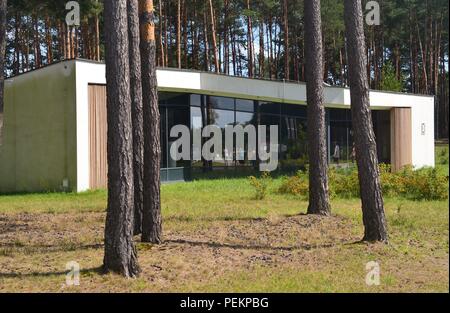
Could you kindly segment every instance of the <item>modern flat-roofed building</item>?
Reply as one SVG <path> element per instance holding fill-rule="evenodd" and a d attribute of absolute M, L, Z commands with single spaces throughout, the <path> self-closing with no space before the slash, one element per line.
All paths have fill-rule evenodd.
<path fill-rule="evenodd" d="M 106 187 L 107 168 L 106 145 L 106 85 L 105 64 L 81 60 L 71 60 L 55 64 L 8 79 L 5 84 L 5 102 L 0 149 L 0 193 L 58 190 L 82 191 Z M 255 162 L 246 160 L 204 162 L 172 160 L 169 153 L 170 146 L 176 138 L 170 138 L 170 129 L 175 125 L 186 125 L 192 130 L 212 123 L 224 129 L 226 125 L 279 125 L 279 170 L 284 171 L 293 171 L 304 166 L 307 161 L 306 131 L 306 84 L 241 78 L 202 72 L 177 70 L 164 68 L 157 71 L 161 119 L 161 176 L 163 181 L 187 180 L 199 177 L 245 175 L 256 171 Z M 379 161 L 391 164 L 396 171 L 407 164 L 416 167 L 434 166 L 434 98 L 429 96 L 371 91 L 370 100 Z M 345 166 L 352 163 L 353 130 L 351 121 L 349 88 L 326 87 L 324 93 L 326 112 L 328 156 L 329 162 Z M 339 151 L 337 159 L 335 153 L 337 146 Z"/>

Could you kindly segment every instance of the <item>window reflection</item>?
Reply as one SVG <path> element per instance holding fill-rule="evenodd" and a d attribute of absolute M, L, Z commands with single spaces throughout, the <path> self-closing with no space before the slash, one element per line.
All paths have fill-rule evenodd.
<path fill-rule="evenodd" d="M 326 111 L 328 119 L 328 157 L 329 161 L 333 166 L 342 167 L 349 167 L 352 163 L 354 158 L 352 157 L 354 142 L 351 121 L 351 111 L 343 109 L 336 109 L 327 109 Z"/>
<path fill-rule="evenodd" d="M 233 151 L 227 151 L 225 139 L 225 126 L 267 125 L 266 139 L 270 139 L 270 125 L 279 126 L 279 170 L 292 173 L 300 169 L 305 169 L 308 162 L 307 131 L 307 113 L 306 106 L 289 104 L 237 99 L 222 97 L 190 94 L 168 93 L 161 93 L 160 101 L 161 123 L 161 144 L 162 148 L 161 167 L 165 169 L 187 168 L 192 174 L 201 173 L 203 177 L 208 176 L 214 177 L 224 175 L 250 175 L 258 165 L 256 161 L 248 160 L 249 148 L 247 135 L 245 139 L 244 149 L 236 150 L 236 138 L 234 139 L 235 145 Z M 221 128 L 222 136 L 222 153 L 210 162 L 203 160 L 182 161 L 176 162 L 169 157 L 170 146 L 176 139 L 168 137 L 171 127 L 178 124 L 187 125 L 191 130 L 201 132 L 206 125 L 215 125 Z M 326 113 L 328 158 L 332 166 L 350 166 L 354 160 L 353 147 L 353 136 L 350 110 L 327 108 Z M 378 156 L 381 162 L 390 162 L 390 137 L 389 128 L 390 118 L 389 111 L 373 111 L 374 128 L 377 139 Z M 201 155 L 201 149 L 208 138 L 201 137 L 200 151 L 194 151 L 195 147 L 191 146 L 191 155 Z M 227 161 L 226 156 L 232 157 L 232 161 Z"/>
<path fill-rule="evenodd" d="M 256 155 L 256 151 L 249 151 L 249 146 L 248 137 L 249 136 L 245 135 L 244 144 L 244 149 L 236 149 L 234 158 L 236 161 L 236 166 L 240 167 L 247 166 L 256 166 L 255 160 L 249 160 L 249 152 L 254 155 Z M 257 115 L 254 113 L 236 112 L 236 121 L 235 125 L 239 125 L 245 128 L 246 126 L 251 125 L 257 125 Z"/>

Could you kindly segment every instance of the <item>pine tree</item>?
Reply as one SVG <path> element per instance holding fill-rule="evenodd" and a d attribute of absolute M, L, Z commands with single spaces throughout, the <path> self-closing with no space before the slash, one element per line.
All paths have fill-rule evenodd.
<path fill-rule="evenodd" d="M 345 12 L 345 20 L 349 62 L 349 75 L 351 99 L 352 122 L 354 133 L 357 163 L 362 204 L 363 218 L 365 229 L 364 241 L 387 241 L 388 237 L 380 179 L 377 156 L 377 150 L 370 108 L 369 89 L 367 77 L 367 65 L 361 0 L 344 0 Z"/>
<path fill-rule="evenodd" d="M 158 244 L 162 242 L 162 225 L 160 191 L 160 160 L 161 156 L 160 131 L 160 116 L 159 112 L 156 73 L 156 45 L 154 27 L 154 6 L 152 0 L 139 0 L 140 27 L 141 31 L 140 36 L 141 43 L 142 83 L 143 96 L 144 140 L 144 195 L 142 225 L 142 241 L 152 243 Z"/>
<path fill-rule="evenodd" d="M 108 135 L 107 149 L 108 163 L 108 202 L 105 231 L 105 251 L 103 268 L 107 272 L 112 271 L 127 277 L 136 277 L 140 271 L 137 258 L 137 252 L 133 240 L 133 203 L 134 199 L 133 176 L 133 160 L 132 153 L 133 149 L 132 136 L 132 123 L 130 85 L 129 50 L 127 12 L 127 0 L 105 1 L 105 34 L 106 56 L 107 100 L 107 113 Z"/>
<path fill-rule="evenodd" d="M 323 72 L 321 20 L 320 0 L 311 0 L 305 2 L 305 33 L 306 57 L 307 98 L 308 138 L 309 164 L 309 201 L 308 214 L 330 215 L 331 211 L 329 202 L 328 185 L 327 161 L 325 125 L 325 109 L 323 103 Z"/>

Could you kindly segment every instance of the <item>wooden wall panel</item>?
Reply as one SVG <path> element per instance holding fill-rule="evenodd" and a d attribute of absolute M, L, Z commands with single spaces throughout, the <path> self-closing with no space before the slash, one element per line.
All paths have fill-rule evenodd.
<path fill-rule="evenodd" d="M 392 108 L 391 111 L 391 158 L 392 170 L 396 171 L 400 170 L 404 166 L 412 164 L 412 131 L 411 108 Z"/>
<path fill-rule="evenodd" d="M 90 189 L 103 189 L 107 187 L 107 124 L 106 101 L 106 86 L 102 85 L 89 85 L 88 89 L 89 91 L 89 142 L 90 164 Z"/>

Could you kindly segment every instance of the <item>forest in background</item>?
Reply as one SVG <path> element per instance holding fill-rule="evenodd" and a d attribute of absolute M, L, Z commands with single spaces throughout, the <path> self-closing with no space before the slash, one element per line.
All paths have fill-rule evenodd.
<path fill-rule="evenodd" d="M 305 57 L 303 0 L 155 0 L 156 20 L 157 62 L 158 66 L 209 71 L 231 75 L 278 80 L 305 81 Z M 366 26 L 366 39 L 368 63 L 367 70 L 371 89 L 409 92 L 419 94 L 436 95 L 436 129 L 438 138 L 448 138 L 448 99 L 449 95 L 448 76 L 448 0 L 380 0 L 381 12 L 381 26 Z M 8 14 L 6 64 L 6 76 L 13 76 L 65 59 L 82 58 L 100 61 L 104 60 L 103 11 L 103 0 L 80 0 L 81 14 L 81 25 L 77 27 L 67 27 L 65 21 L 66 13 L 64 0 L 15 0 L 8 2 Z M 334 0 L 322 0 L 324 56 L 324 82 L 337 86 L 348 86 L 347 57 L 343 12 L 343 2 Z"/>

